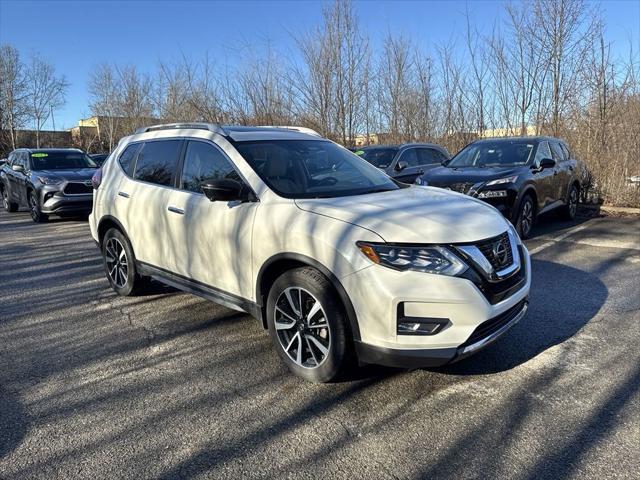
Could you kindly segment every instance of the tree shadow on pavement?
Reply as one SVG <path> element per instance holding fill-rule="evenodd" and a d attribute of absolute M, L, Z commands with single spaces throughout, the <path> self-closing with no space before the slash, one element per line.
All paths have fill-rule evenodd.
<path fill-rule="evenodd" d="M 565 341 L 573 336 L 597 314 L 606 301 L 608 294 L 606 286 L 593 274 L 553 262 L 532 259 L 532 283 L 530 297 L 530 307 L 525 317 L 507 333 L 494 343 L 472 357 L 442 368 L 441 371 L 458 375 L 467 375 L 488 374 L 508 370 L 529 360 L 549 348 Z M 580 299 L 580 304 L 576 305 L 576 299 Z"/>

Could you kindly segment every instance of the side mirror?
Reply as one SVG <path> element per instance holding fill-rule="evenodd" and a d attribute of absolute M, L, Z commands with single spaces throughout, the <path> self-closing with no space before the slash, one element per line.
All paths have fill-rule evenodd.
<path fill-rule="evenodd" d="M 540 162 L 540 169 L 542 170 L 555 167 L 556 163 L 556 161 L 550 158 L 543 158 Z"/>
<path fill-rule="evenodd" d="M 21 165 L 13 165 L 12 168 L 13 171 L 18 172 L 24 173 L 25 170 L 23 166 Z"/>
<path fill-rule="evenodd" d="M 237 181 L 228 179 L 214 179 L 203 181 L 200 185 L 201 189 L 207 198 L 211 201 L 232 201 L 237 200 L 246 201 L 249 197 L 247 189 L 245 188 L 243 184 Z"/>
<path fill-rule="evenodd" d="M 399 172 L 405 169 L 409 166 L 407 161 L 403 160 L 399 160 L 395 167 L 395 170 Z"/>

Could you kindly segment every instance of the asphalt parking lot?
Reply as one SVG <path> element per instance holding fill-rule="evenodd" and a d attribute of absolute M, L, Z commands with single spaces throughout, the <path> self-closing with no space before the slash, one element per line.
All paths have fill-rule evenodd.
<path fill-rule="evenodd" d="M 109 288 L 86 221 L 59 220 L 36 226 L 27 213 L 11 214 L 0 211 L 0 479 L 48 478 L 354 478 L 638 478 L 640 459 L 640 218 L 581 218 L 570 225 L 550 218 L 527 244 L 533 255 L 533 282 L 530 313 L 495 345 L 463 362 L 442 369 L 406 371 L 369 367 L 358 370 L 345 382 L 323 385 L 308 384 L 288 373 L 256 320 L 200 299 L 159 286 L 152 295 L 121 299 Z"/>

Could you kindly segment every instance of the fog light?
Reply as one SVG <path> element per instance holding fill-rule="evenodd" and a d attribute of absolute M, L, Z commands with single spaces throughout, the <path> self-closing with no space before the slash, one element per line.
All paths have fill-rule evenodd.
<path fill-rule="evenodd" d="M 411 322 L 402 321 L 398 323 L 397 334 L 424 335 L 432 335 L 438 332 L 441 328 L 443 324 L 441 323 L 412 322 Z"/>
<path fill-rule="evenodd" d="M 483 191 L 479 193 L 478 198 L 494 198 L 507 197 L 507 191 L 503 190 L 490 190 L 486 191 Z"/>

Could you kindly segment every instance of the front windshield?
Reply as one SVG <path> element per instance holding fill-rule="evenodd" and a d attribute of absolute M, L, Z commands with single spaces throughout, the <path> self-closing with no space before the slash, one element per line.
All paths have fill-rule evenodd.
<path fill-rule="evenodd" d="M 68 169 L 97 168 L 96 163 L 86 154 L 82 152 L 70 151 L 49 151 L 45 152 L 32 152 L 30 156 L 31 160 L 32 170 L 45 170 Z"/>
<path fill-rule="evenodd" d="M 239 142 L 234 146 L 267 185 L 279 195 L 288 198 L 322 198 L 355 195 L 383 191 L 396 190 L 401 188 L 386 175 L 352 153 L 331 142 L 322 140 L 266 140 Z"/>
<path fill-rule="evenodd" d="M 370 148 L 357 151 L 356 154 L 362 157 L 368 162 L 374 166 L 378 168 L 386 168 L 390 165 L 393 160 L 399 149 L 397 148 Z"/>
<path fill-rule="evenodd" d="M 499 141 L 483 141 L 474 143 L 467 146 L 448 162 L 446 166 L 451 168 L 466 167 L 489 167 L 512 166 L 519 166 L 528 164 L 535 156 L 536 143 L 529 140 L 501 140 Z"/>

